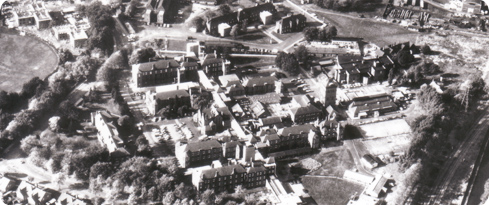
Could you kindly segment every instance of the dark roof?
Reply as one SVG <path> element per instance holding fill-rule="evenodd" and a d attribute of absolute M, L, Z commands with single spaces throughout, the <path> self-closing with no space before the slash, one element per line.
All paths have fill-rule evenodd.
<path fill-rule="evenodd" d="M 262 86 L 266 84 L 274 84 L 277 79 L 276 77 L 272 76 L 268 76 L 264 77 L 260 76 L 261 77 L 251 78 L 250 78 L 244 81 L 243 85 L 246 87 L 251 87 L 254 85 L 258 86 Z"/>
<path fill-rule="evenodd" d="M 144 63 L 139 64 L 139 70 L 142 71 L 149 71 L 153 70 L 153 68 L 157 70 L 159 69 L 176 68 L 180 67 L 180 65 L 174 60 L 159 60 L 159 61 Z"/>
<path fill-rule="evenodd" d="M 276 134 L 269 134 L 271 135 L 266 135 L 263 139 L 262 141 L 264 142 L 269 141 L 278 140 L 280 139 L 278 135 Z"/>
<path fill-rule="evenodd" d="M 184 62 L 182 65 L 182 67 L 191 67 L 198 66 L 198 63 L 196 62 Z"/>
<path fill-rule="evenodd" d="M 202 66 L 205 66 L 209 64 L 218 63 L 223 63 L 223 59 L 221 58 L 207 58 L 203 61 Z"/>
<path fill-rule="evenodd" d="M 284 129 L 280 130 L 278 134 L 282 136 L 293 135 L 301 134 L 301 132 L 304 132 L 308 133 L 312 130 L 314 130 L 314 126 L 310 124 L 305 124 L 303 125 L 298 125 L 290 127 L 282 128 Z"/>
<path fill-rule="evenodd" d="M 156 98 L 161 100 L 165 100 L 177 97 L 181 98 L 182 97 L 188 97 L 190 96 L 188 92 L 184 90 L 173 90 L 175 91 L 170 91 L 158 93 L 156 94 Z"/>
<path fill-rule="evenodd" d="M 257 136 L 263 136 L 272 134 L 276 134 L 277 133 L 276 130 L 272 129 L 261 129 L 257 134 Z"/>
<path fill-rule="evenodd" d="M 214 140 L 209 140 L 207 141 L 189 142 L 186 147 L 185 151 L 198 152 L 196 151 L 205 150 L 210 150 L 216 148 L 221 148 L 221 145 L 218 141 Z"/>
<path fill-rule="evenodd" d="M 255 167 L 248 167 L 246 170 L 247 174 L 248 173 L 263 172 L 266 171 L 266 168 L 262 166 L 257 166 L 259 167 L 253 166 Z"/>
<path fill-rule="evenodd" d="M 241 145 L 241 142 L 237 141 L 232 141 L 224 143 L 225 147 L 225 148 L 236 147 L 237 145 Z"/>
<path fill-rule="evenodd" d="M 393 65 L 394 63 L 392 59 L 388 56 L 381 56 L 383 57 L 379 57 L 378 59 L 382 64 L 387 65 Z"/>
<path fill-rule="evenodd" d="M 262 122 L 263 126 L 273 125 L 274 124 L 283 122 L 281 121 L 283 120 L 279 117 L 269 117 L 267 118 L 261 118 L 260 121 Z"/>
<path fill-rule="evenodd" d="M 355 62 L 362 61 L 363 59 L 363 57 L 362 56 L 354 55 L 347 55 L 343 56 L 339 56 L 337 57 L 338 59 L 338 64 L 341 64 Z"/>
<path fill-rule="evenodd" d="M 215 175 L 222 176 L 228 176 L 232 175 L 236 173 L 244 173 L 247 171 L 240 165 L 232 165 L 230 166 L 225 166 L 223 167 L 210 169 L 202 171 L 202 173 L 201 177 L 205 179 L 209 179 L 214 178 L 217 176 Z"/>

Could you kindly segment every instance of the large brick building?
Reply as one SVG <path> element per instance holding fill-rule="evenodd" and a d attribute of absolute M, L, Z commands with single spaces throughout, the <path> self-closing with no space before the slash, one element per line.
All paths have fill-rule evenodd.
<path fill-rule="evenodd" d="M 159 61 L 143 63 L 139 64 L 132 65 L 132 78 L 137 87 L 144 87 L 161 85 L 196 80 L 197 72 L 198 68 L 198 64 L 191 62 L 184 62 L 181 64 L 174 60 L 159 60 Z"/>
<path fill-rule="evenodd" d="M 295 15 L 289 15 L 276 22 L 276 32 L 281 34 L 285 33 L 296 32 L 301 32 L 306 26 L 306 20 L 307 20 L 305 16 L 301 14 L 297 14 Z"/>
<path fill-rule="evenodd" d="M 373 82 L 386 80 L 389 70 L 393 67 L 394 63 L 388 56 L 382 57 L 378 59 L 365 59 L 361 56 L 337 56 L 337 68 L 335 71 L 335 79 L 337 82 L 349 84 L 356 83 L 362 83 L 367 84 Z"/>
<path fill-rule="evenodd" d="M 209 141 L 187 142 L 177 142 L 175 145 L 175 153 L 176 157 L 179 162 L 181 167 L 186 168 L 198 164 L 206 163 L 210 164 L 214 160 L 218 160 L 222 156 L 223 152 L 222 145 L 218 141 L 214 140 L 207 140 Z"/>
<path fill-rule="evenodd" d="M 189 107 L 191 106 L 190 97 L 189 93 L 187 91 L 183 90 L 172 90 L 174 91 L 170 91 L 157 93 L 150 91 L 147 92 L 146 97 L 146 105 L 148 109 L 149 113 L 149 114 L 154 115 L 161 109 L 167 106 L 176 106 L 180 107 L 185 105 Z"/>
<path fill-rule="evenodd" d="M 276 77 L 272 76 L 263 77 L 259 76 L 261 77 L 256 77 L 252 78 L 244 79 L 242 83 L 245 89 L 245 94 L 248 95 L 264 94 L 270 92 L 276 92 L 276 83 L 280 83 L 277 79 Z"/>
<path fill-rule="evenodd" d="M 264 166 L 260 166 L 256 167 L 254 166 L 246 168 L 239 164 L 237 165 L 233 165 L 199 171 L 192 173 L 192 184 L 196 187 L 198 191 L 203 191 L 209 189 L 213 189 L 219 192 L 229 190 L 233 190 L 237 185 L 242 185 L 246 188 L 252 188 L 261 187 L 265 186 L 268 171 Z"/>
<path fill-rule="evenodd" d="M 218 16 L 208 20 L 206 24 L 206 28 L 208 33 L 215 36 L 219 35 L 219 25 L 226 24 L 231 27 L 236 24 L 246 21 L 249 23 L 252 23 L 261 20 L 265 25 L 267 22 L 267 20 L 277 12 L 274 5 L 271 3 L 265 3 L 252 7 L 241 9 L 235 12 L 226 15 Z"/>

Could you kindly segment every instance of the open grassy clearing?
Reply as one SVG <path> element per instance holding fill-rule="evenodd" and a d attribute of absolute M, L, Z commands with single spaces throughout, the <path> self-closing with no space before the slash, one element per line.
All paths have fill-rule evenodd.
<path fill-rule="evenodd" d="M 387 23 L 373 21 L 370 19 L 363 19 L 355 18 L 337 14 L 325 14 L 320 12 L 316 12 L 319 18 L 324 18 L 326 22 L 330 23 L 330 25 L 337 27 L 338 31 L 338 36 L 357 37 L 362 37 L 365 41 L 374 43 L 379 46 L 383 46 L 395 43 L 406 42 L 406 41 L 415 42 L 417 38 L 420 34 L 408 30 L 396 25 Z"/>
<path fill-rule="evenodd" d="M 309 193 L 318 204 L 332 205 L 341 204 L 346 204 L 349 200 L 350 196 L 356 193 L 361 193 L 364 187 L 360 185 L 340 179 L 320 177 L 311 177 L 307 176 L 302 178 L 302 182 L 305 189 L 309 190 Z"/>
<path fill-rule="evenodd" d="M 345 170 L 353 169 L 355 166 L 353 159 L 351 155 L 347 149 L 341 149 L 327 152 L 324 148 L 320 153 L 307 158 L 301 160 L 301 162 L 306 163 L 316 161 L 320 163 L 320 167 L 314 170 L 311 170 L 308 174 L 312 175 L 333 176 L 339 177 L 343 176 Z M 307 165 L 302 165 L 303 167 L 307 167 Z M 312 158 L 313 160 L 309 160 Z"/>
<path fill-rule="evenodd" d="M 37 76 L 38 77 L 43 78 L 50 74 L 56 67 L 58 63 L 58 58 L 53 48 L 33 37 L 5 34 L 0 32 L 0 90 L 11 91 L 20 91 L 24 83 Z"/>

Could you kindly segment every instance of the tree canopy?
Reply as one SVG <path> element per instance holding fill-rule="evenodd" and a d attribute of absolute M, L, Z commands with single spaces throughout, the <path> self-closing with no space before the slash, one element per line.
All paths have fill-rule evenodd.
<path fill-rule="evenodd" d="M 152 49 L 154 48 L 147 47 L 149 48 L 145 48 L 133 51 L 133 52 L 129 60 L 129 64 L 137 64 L 147 62 L 149 62 L 151 58 L 155 57 L 156 56 L 156 52 Z"/>
<path fill-rule="evenodd" d="M 335 26 L 331 26 L 329 27 L 325 27 L 321 29 L 320 29 L 316 27 L 308 27 L 303 30 L 304 36 L 307 41 L 320 41 L 327 42 L 331 41 L 332 38 L 337 36 L 338 32 L 336 27 Z"/>
<path fill-rule="evenodd" d="M 283 70 L 284 70 L 292 74 L 293 75 L 295 75 L 299 73 L 299 64 L 294 54 L 290 54 L 283 52 L 279 52 L 276 57 L 275 60 L 275 65 Z"/>

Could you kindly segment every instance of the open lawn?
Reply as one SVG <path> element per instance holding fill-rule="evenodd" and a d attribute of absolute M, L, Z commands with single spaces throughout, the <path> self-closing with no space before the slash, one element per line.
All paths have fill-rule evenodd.
<path fill-rule="evenodd" d="M 395 120 L 391 120 L 380 122 L 367 124 L 359 126 L 362 131 L 362 133 L 365 135 L 362 137 L 367 138 L 378 138 L 391 136 L 395 136 L 403 134 L 407 134 L 411 132 L 411 129 L 406 120 L 402 119 L 393 119 Z"/>
<path fill-rule="evenodd" d="M 350 197 L 356 193 L 360 194 L 364 187 L 360 185 L 341 179 L 321 177 L 316 177 L 306 176 L 301 179 L 304 187 L 318 204 L 328 205 L 347 204 Z"/>
<path fill-rule="evenodd" d="M 22 85 L 34 77 L 39 77 L 42 79 L 51 73 L 56 67 L 58 63 L 58 58 L 53 48 L 33 37 L 5 34 L 0 32 L 0 90 L 11 91 L 19 91 L 22 89 Z"/>
<path fill-rule="evenodd" d="M 347 149 L 339 149 L 332 151 L 328 151 L 327 149 L 323 149 L 320 153 L 312 156 L 311 158 L 315 160 L 322 165 L 316 170 L 312 170 L 309 174 L 313 175 L 334 176 L 340 177 L 343 176 L 345 170 L 352 170 L 355 166 L 353 159 L 351 155 Z"/>
<path fill-rule="evenodd" d="M 326 14 L 325 13 L 317 12 L 318 18 L 324 18 L 326 22 L 333 26 L 336 26 L 338 30 L 338 36 L 357 37 L 362 37 L 365 41 L 374 43 L 379 46 L 383 46 L 395 43 L 406 42 L 406 41 L 415 42 L 420 33 L 413 32 L 399 26 L 393 24 L 381 22 L 377 22 L 370 19 L 364 19 L 349 17 L 342 15 L 330 13 Z"/>

